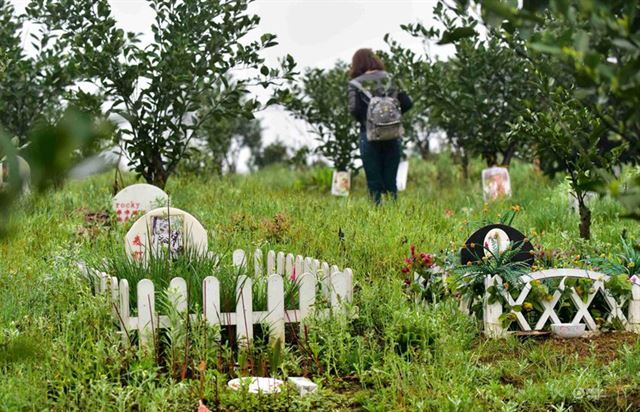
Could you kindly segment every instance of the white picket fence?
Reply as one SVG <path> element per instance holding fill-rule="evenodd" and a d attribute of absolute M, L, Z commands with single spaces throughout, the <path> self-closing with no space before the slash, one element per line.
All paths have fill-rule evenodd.
<path fill-rule="evenodd" d="M 256 250 L 252 256 L 255 278 L 266 277 L 267 287 L 267 311 L 253 311 L 252 277 L 240 275 L 236 287 L 236 306 L 234 312 L 222 312 L 220 305 L 220 281 L 214 276 L 208 276 L 203 280 L 201 314 L 188 314 L 193 319 L 202 316 L 209 325 L 235 325 L 237 341 L 243 345 L 253 339 L 253 325 L 265 323 L 269 325 L 270 339 L 285 342 L 285 323 L 300 323 L 313 311 L 326 315 L 341 308 L 343 303 L 352 302 L 353 290 L 353 274 L 351 269 L 340 270 L 337 266 L 311 258 L 271 251 L 267 252 L 266 261 L 261 250 Z M 130 316 L 130 286 L 127 280 L 85 267 L 81 264 L 82 270 L 95 279 L 98 293 L 110 293 L 113 304 L 112 310 L 115 322 L 119 325 L 124 337 L 131 331 L 138 331 L 141 346 L 149 346 L 158 328 L 165 328 L 169 326 L 169 317 L 157 314 L 155 301 L 156 293 L 155 286 L 151 280 L 143 279 L 137 283 L 137 316 Z M 172 306 L 179 312 L 185 313 L 188 309 L 187 300 L 187 284 L 183 278 L 177 277 L 170 281 L 168 297 Z M 298 293 L 299 297 L 298 310 L 285 310 L 284 276 L 294 277 L 299 287 Z M 233 266 L 247 266 L 249 260 L 243 250 L 236 250 L 233 254 Z M 324 297 L 330 308 L 321 311 L 315 307 L 318 292 Z"/>
<path fill-rule="evenodd" d="M 544 311 L 534 326 L 530 325 L 522 312 L 512 311 L 516 317 L 517 325 L 521 331 L 542 330 L 548 322 L 555 323 L 562 323 L 555 309 L 565 289 L 565 279 L 570 278 L 578 278 L 589 279 L 593 281 L 592 289 L 584 301 L 572 286 L 570 292 L 570 298 L 577 311 L 570 323 L 575 324 L 584 322 L 589 331 L 594 332 L 598 331 L 598 326 L 589 310 L 592 302 L 600 290 L 609 309 L 608 322 L 617 317 L 625 326 L 626 330 L 636 333 L 640 333 L 640 285 L 636 284 L 632 285 L 632 293 L 628 308 L 627 314 L 623 313 L 622 308 L 626 302 L 627 298 L 618 301 L 605 289 L 605 282 L 610 278 L 606 274 L 578 269 L 551 269 L 531 273 L 520 277 L 524 287 L 515 300 L 508 292 L 503 291 L 502 295 L 510 306 L 522 305 L 525 301 L 532 289 L 531 281 L 559 278 L 560 282 L 559 287 L 553 292 L 551 301 L 542 300 Z M 501 302 L 489 303 L 489 293 L 486 291 L 483 306 L 484 330 L 487 335 L 493 337 L 502 337 L 509 333 L 502 325 L 500 318 L 504 311 Z M 502 279 L 498 276 L 486 276 L 485 281 L 485 291 L 493 286 L 502 284 Z"/>

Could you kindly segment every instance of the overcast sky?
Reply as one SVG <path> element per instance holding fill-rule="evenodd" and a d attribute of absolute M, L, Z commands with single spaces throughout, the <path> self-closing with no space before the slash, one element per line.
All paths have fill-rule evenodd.
<path fill-rule="evenodd" d="M 428 26 L 432 21 L 432 10 L 437 0 L 257 0 L 250 5 L 250 12 L 261 16 L 261 22 L 256 35 L 266 32 L 275 33 L 278 38 L 279 45 L 267 50 L 266 58 L 273 64 L 278 57 L 290 54 L 295 58 L 301 68 L 314 66 L 329 67 L 338 59 L 349 61 L 352 55 L 358 48 L 365 47 L 377 49 L 385 48 L 383 37 L 387 32 L 407 46 L 417 50 L 425 48 L 420 41 L 403 34 L 399 25 L 421 21 Z M 265 141 L 270 142 L 278 138 L 296 146 L 313 143 L 313 138 L 307 134 L 302 123 L 293 121 L 289 116 L 276 109 L 269 109 L 258 114 L 263 120 Z M 116 18 L 123 29 L 149 35 L 154 15 L 145 0 L 109 0 Z M 18 10 L 23 10 L 28 1 L 12 0 Z M 441 47 L 428 52 L 445 55 L 450 51 Z"/>

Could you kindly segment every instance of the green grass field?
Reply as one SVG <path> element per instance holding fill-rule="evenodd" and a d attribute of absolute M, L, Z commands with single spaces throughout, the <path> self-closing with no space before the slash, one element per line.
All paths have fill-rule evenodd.
<path fill-rule="evenodd" d="M 209 231 L 210 250 L 224 252 L 262 247 L 315 257 L 354 269 L 356 314 L 329 322 L 319 320 L 310 324 L 308 342 L 316 360 L 305 370 L 321 387 L 317 393 L 300 399 L 288 391 L 276 396 L 258 396 L 226 390 L 227 375 L 211 361 L 199 373 L 182 380 L 147 356 L 123 343 L 111 319 L 108 302 L 92 295 L 89 283 L 76 270 L 76 261 L 96 262 L 123 253 L 123 237 L 128 227 L 106 227 L 85 222 L 85 213 L 110 209 L 112 174 L 66 184 L 61 190 L 20 204 L 12 214 L 13 234 L 0 242 L 0 410 L 141 410 L 195 410 L 202 396 L 211 410 L 390 410 L 513 411 L 574 410 L 640 410 L 640 344 L 636 336 L 614 332 L 590 341 L 484 339 L 477 322 L 459 312 L 453 299 L 433 305 L 416 305 L 403 294 L 401 265 L 413 244 L 421 251 L 439 254 L 457 251 L 469 235 L 484 222 L 496 222 L 502 214 L 517 205 L 521 208 L 513 224 L 545 248 L 562 251 L 564 259 L 616 251 L 624 228 L 637 238 L 639 223 L 619 219 L 622 209 L 612 200 L 600 199 L 594 204 L 592 241 L 578 239 L 578 217 L 569 212 L 565 184 L 537 175 L 530 165 L 516 164 L 511 169 L 514 197 L 489 205 L 483 204 L 479 179 L 481 164 L 473 163 L 471 180 L 465 183 L 448 156 L 441 155 L 428 162 L 412 160 L 408 188 L 397 200 L 376 209 L 368 199 L 363 175 L 356 177 L 350 198 L 333 198 L 327 193 L 322 174 L 315 170 L 299 172 L 276 168 L 248 176 L 211 177 L 177 176 L 167 186 L 174 205 L 195 215 Z M 286 348 L 282 370 L 291 377 L 302 372 L 306 354 L 294 345 Z M 134 176 L 126 176 L 127 184 L 135 181 Z"/>

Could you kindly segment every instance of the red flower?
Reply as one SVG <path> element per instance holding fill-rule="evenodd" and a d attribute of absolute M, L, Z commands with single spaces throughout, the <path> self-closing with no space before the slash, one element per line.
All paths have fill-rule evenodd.
<path fill-rule="evenodd" d="M 410 248 L 412 257 L 415 257 L 416 255 L 415 249 L 415 245 L 411 245 Z"/>
<path fill-rule="evenodd" d="M 140 235 L 136 235 L 133 240 L 133 245 L 138 246 L 142 246 L 141 239 L 140 240 Z"/>
<path fill-rule="evenodd" d="M 407 267 L 403 267 L 405 268 L 402 268 L 402 271 L 403 273 L 407 273 L 411 270 Z"/>
<path fill-rule="evenodd" d="M 411 279 L 407 278 L 404 280 L 404 284 L 406 285 L 410 285 L 411 283 Z"/>
<path fill-rule="evenodd" d="M 431 267 L 433 264 L 433 256 L 429 254 L 424 254 L 424 252 L 421 256 L 423 261 L 423 264 L 428 267 Z"/>
<path fill-rule="evenodd" d="M 297 277 L 296 270 L 294 266 L 293 271 L 290 277 L 291 282 L 292 281 L 295 281 Z"/>
<path fill-rule="evenodd" d="M 411 265 L 414 261 L 414 259 L 410 258 L 405 258 L 405 260 L 404 260 L 406 264 Z"/>

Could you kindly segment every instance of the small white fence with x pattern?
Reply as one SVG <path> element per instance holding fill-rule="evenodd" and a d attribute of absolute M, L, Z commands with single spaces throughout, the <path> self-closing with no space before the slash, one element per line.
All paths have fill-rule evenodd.
<path fill-rule="evenodd" d="M 640 333 L 640 285 L 633 283 L 630 297 L 623 297 L 619 302 L 606 289 L 605 283 L 610 279 L 607 275 L 591 271 L 578 269 L 551 269 L 531 273 L 520 277 L 520 281 L 524 286 L 518 297 L 514 299 L 509 292 L 502 290 L 501 295 L 510 307 L 523 305 L 532 290 L 531 282 L 552 279 L 560 279 L 559 285 L 553 293 L 551 300 L 540 300 L 544 310 L 534 326 L 529 323 L 521 311 L 510 310 L 515 315 L 517 328 L 525 332 L 542 330 L 548 322 L 553 323 L 563 323 L 558 314 L 556 307 L 566 289 L 565 282 L 568 278 L 588 279 L 593 282 L 590 290 L 584 299 L 577 292 L 573 286 L 568 292 L 570 299 L 577 311 L 569 324 L 578 324 L 584 322 L 588 330 L 592 332 L 598 331 L 598 325 L 590 312 L 590 308 L 597 294 L 601 293 L 608 310 L 607 322 L 617 318 L 625 327 L 629 331 Z M 502 284 L 503 280 L 498 276 L 487 276 L 485 280 L 485 295 L 483 308 L 484 328 L 486 334 L 493 337 L 505 336 L 508 332 L 502 325 L 501 318 L 505 309 L 500 302 L 489 303 L 489 288 Z M 622 309 L 628 301 L 628 309 L 626 315 Z"/>

